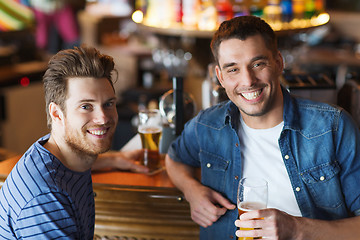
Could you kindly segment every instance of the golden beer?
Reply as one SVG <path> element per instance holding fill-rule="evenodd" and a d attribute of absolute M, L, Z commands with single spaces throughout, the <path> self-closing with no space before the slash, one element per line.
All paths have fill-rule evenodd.
<path fill-rule="evenodd" d="M 150 170 L 154 170 L 160 167 L 160 161 L 159 146 L 162 133 L 162 129 L 158 127 L 141 127 L 138 129 L 142 144 L 142 148 L 144 149 L 144 153 L 143 157 L 140 161 L 141 164 L 148 167 Z"/>
<path fill-rule="evenodd" d="M 244 213 L 250 211 L 254 210 L 258 210 L 266 208 L 266 205 L 262 203 L 256 202 L 240 202 L 238 208 L 239 216 Z M 250 237 L 239 237 L 238 240 L 249 240 L 258 239 L 262 239 L 262 237 L 254 237 L 256 238 Z M 252 228 L 240 228 L 240 230 L 255 230 Z"/>

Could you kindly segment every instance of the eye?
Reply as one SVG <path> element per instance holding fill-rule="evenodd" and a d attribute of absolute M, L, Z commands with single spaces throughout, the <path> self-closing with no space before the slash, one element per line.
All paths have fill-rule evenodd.
<path fill-rule="evenodd" d="M 253 68 L 262 68 L 266 66 L 266 62 L 257 62 L 253 64 Z"/>
<path fill-rule="evenodd" d="M 227 70 L 227 73 L 234 73 L 238 71 L 238 69 L 236 68 L 231 68 Z"/>
<path fill-rule="evenodd" d="M 110 108 L 114 106 L 115 105 L 115 101 L 108 101 L 110 102 L 106 102 L 104 105 L 105 108 Z"/>
<path fill-rule="evenodd" d="M 83 104 L 85 105 L 81 105 L 80 108 L 86 110 L 91 110 L 92 109 L 92 105 L 88 104 Z"/>

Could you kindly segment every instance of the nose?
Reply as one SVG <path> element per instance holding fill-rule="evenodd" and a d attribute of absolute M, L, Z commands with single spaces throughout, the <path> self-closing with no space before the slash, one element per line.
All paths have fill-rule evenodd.
<path fill-rule="evenodd" d="M 248 68 L 243 68 L 241 72 L 240 79 L 239 77 L 240 85 L 244 87 L 249 87 L 253 86 L 253 85 L 256 81 L 256 79 L 252 70 Z"/>
<path fill-rule="evenodd" d="M 109 121 L 110 117 L 109 118 L 109 113 L 103 108 L 98 108 L 97 111 L 94 112 L 94 116 L 93 121 L 97 124 L 101 124 L 99 125 L 105 124 Z"/>

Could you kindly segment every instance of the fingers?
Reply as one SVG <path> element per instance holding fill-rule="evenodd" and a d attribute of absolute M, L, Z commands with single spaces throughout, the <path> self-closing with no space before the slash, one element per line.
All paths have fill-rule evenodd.
<path fill-rule="evenodd" d="M 218 207 L 212 204 L 210 205 L 212 206 L 203 206 L 202 208 L 192 211 L 191 218 L 192 216 L 193 221 L 194 221 L 203 227 L 207 227 L 212 225 L 215 222 L 223 215 L 225 214 L 227 210 L 226 208 Z"/>
<path fill-rule="evenodd" d="M 263 237 L 268 236 L 266 232 L 264 230 L 264 220 L 262 219 L 251 219 L 247 220 L 237 220 L 236 219 L 235 224 L 240 229 L 235 232 L 236 236 L 241 237 L 249 237 L 253 238 L 258 237 Z"/>
<path fill-rule="evenodd" d="M 135 163 L 131 162 L 130 164 L 131 164 L 129 169 L 131 170 L 129 171 L 140 173 L 147 173 L 149 172 L 149 168 L 145 167 L 146 166 L 139 165 Z"/>
<path fill-rule="evenodd" d="M 204 227 L 206 227 L 210 226 L 215 222 L 223 215 L 227 212 L 228 209 L 234 209 L 236 206 L 232 204 L 225 198 L 220 194 L 212 190 L 211 189 L 208 193 L 208 197 L 200 202 L 192 208 L 192 218 L 195 222 Z"/>
<path fill-rule="evenodd" d="M 282 239 L 287 239 L 292 236 L 295 229 L 293 222 L 293 217 L 285 213 L 275 209 L 265 209 L 261 210 L 250 211 L 245 213 L 240 216 L 240 220 L 235 220 L 235 226 L 241 228 L 236 232 L 236 236 L 241 237 L 262 237 L 268 239 L 275 239 L 273 240 Z"/>
<path fill-rule="evenodd" d="M 220 194 L 218 192 L 214 192 L 213 196 L 215 203 L 217 203 L 225 208 L 229 210 L 232 210 L 236 208 L 236 205 L 232 204 L 229 200 L 225 198 Z"/>

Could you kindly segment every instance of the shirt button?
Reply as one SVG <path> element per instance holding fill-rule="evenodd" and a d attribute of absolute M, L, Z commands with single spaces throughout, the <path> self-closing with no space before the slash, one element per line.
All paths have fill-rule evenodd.
<path fill-rule="evenodd" d="M 210 168 L 211 166 L 210 162 L 209 164 L 208 162 L 206 165 L 207 168 Z"/>
<path fill-rule="evenodd" d="M 238 180 L 240 178 L 237 176 L 235 176 L 235 180 Z"/>
<path fill-rule="evenodd" d="M 240 145 L 237 143 L 234 145 L 237 147 Z"/>
<path fill-rule="evenodd" d="M 284 159 L 285 158 L 287 160 L 290 158 L 289 155 L 285 155 Z"/>
<path fill-rule="evenodd" d="M 320 178 L 321 181 L 324 181 L 325 179 L 324 175 L 323 177 L 322 175 Z"/>
<path fill-rule="evenodd" d="M 298 192 L 301 190 L 300 187 L 296 187 L 295 191 L 296 190 Z"/>

